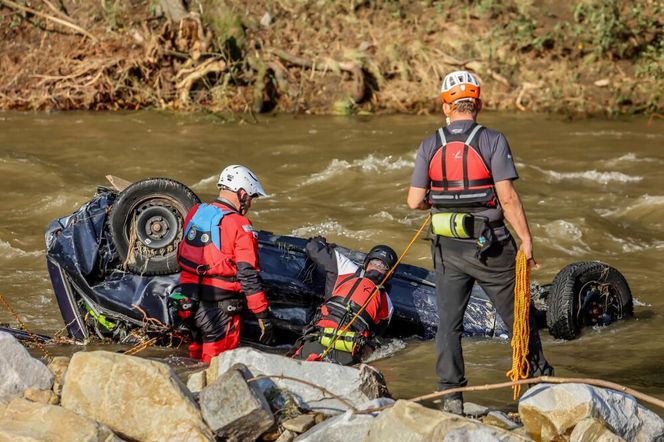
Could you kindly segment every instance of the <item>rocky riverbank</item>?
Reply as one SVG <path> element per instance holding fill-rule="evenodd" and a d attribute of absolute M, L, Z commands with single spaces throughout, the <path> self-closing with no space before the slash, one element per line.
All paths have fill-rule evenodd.
<path fill-rule="evenodd" d="M 109 110 L 146 108 L 222 112 L 302 112 L 322 114 L 384 113 L 388 112 L 421 113 L 440 112 L 437 89 L 445 72 L 469 68 L 481 78 L 484 101 L 488 109 L 567 113 L 571 115 L 613 115 L 627 113 L 661 113 L 664 84 L 663 3 L 649 0 L 622 2 L 618 0 L 564 2 L 551 0 L 391 1 L 357 0 L 343 1 L 318 1 L 160 0 L 133 2 L 110 0 L 94 1 L 52 0 L 39 2 L 0 0 L 0 109 L 39 110 Z"/>
<path fill-rule="evenodd" d="M 245 441 L 384 441 L 472 440 L 495 441 L 658 441 L 664 439 L 664 421 L 629 395 L 580 384 L 539 385 L 526 392 L 520 400 L 518 414 L 510 415 L 471 403 L 466 404 L 464 417 L 449 414 L 406 400 L 392 400 L 381 373 L 366 364 L 356 368 L 317 362 L 301 362 L 247 348 L 242 348 L 221 354 L 206 368 L 190 374 L 186 386 L 168 365 L 157 361 L 103 351 L 77 352 L 72 358 L 54 357 L 47 366 L 30 356 L 20 343 L 8 334 L 0 333 L 0 441 L 115 441 L 212 440 Z"/>

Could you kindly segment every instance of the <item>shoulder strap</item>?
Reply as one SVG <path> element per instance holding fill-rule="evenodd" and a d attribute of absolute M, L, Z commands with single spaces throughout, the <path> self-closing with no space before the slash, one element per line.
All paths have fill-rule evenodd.
<path fill-rule="evenodd" d="M 463 156 L 463 160 L 462 164 L 463 166 L 463 189 L 469 189 L 468 164 L 468 156 L 470 145 L 475 137 L 482 128 L 481 124 L 475 124 L 468 137 L 464 143 Z"/>
<path fill-rule="evenodd" d="M 184 235 L 186 236 L 194 225 L 198 226 L 210 232 L 212 242 L 217 249 L 221 250 L 220 237 L 220 232 L 218 228 L 214 228 L 220 225 L 221 221 L 225 216 L 234 212 L 223 210 L 213 204 L 202 203 L 198 208 L 196 212 L 186 227 Z"/>
<path fill-rule="evenodd" d="M 443 189 L 447 190 L 448 186 L 448 182 L 446 172 L 446 160 L 447 140 L 445 134 L 446 129 L 442 127 L 438 129 L 438 135 L 440 139 L 441 145 L 441 168 L 442 176 L 441 180 Z"/>
<path fill-rule="evenodd" d="M 466 145 L 470 145 L 471 144 L 473 139 L 475 136 L 479 131 L 479 130 L 483 128 L 483 126 L 479 124 L 475 124 L 474 128 L 473 128 L 465 142 Z"/>

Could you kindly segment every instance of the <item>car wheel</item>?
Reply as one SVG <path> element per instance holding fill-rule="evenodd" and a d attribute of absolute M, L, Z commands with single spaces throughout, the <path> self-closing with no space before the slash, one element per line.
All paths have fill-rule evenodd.
<path fill-rule="evenodd" d="M 550 334 L 556 338 L 570 340 L 576 338 L 584 326 L 607 325 L 615 321 L 633 315 L 633 302 L 631 292 L 627 282 L 622 274 L 614 268 L 601 262 L 577 262 L 564 267 L 556 276 L 551 286 L 547 301 L 547 324 Z"/>
<path fill-rule="evenodd" d="M 113 241 L 125 269 L 141 275 L 159 275 L 176 273 L 180 270 L 177 261 L 177 249 L 182 238 L 183 222 L 189 210 L 201 201 L 197 195 L 185 185 L 177 181 L 165 178 L 149 178 L 130 185 L 119 194 L 111 209 L 109 220 L 110 229 Z"/>

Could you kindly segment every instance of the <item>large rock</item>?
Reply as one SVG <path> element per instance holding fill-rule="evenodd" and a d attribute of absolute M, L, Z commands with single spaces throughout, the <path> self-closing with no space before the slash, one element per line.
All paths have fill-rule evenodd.
<path fill-rule="evenodd" d="M 359 369 L 326 362 L 313 362 L 301 361 L 278 355 L 264 353 L 254 349 L 244 347 L 222 353 L 213 359 L 207 372 L 208 385 L 237 362 L 246 365 L 254 376 L 266 375 L 271 377 L 255 381 L 266 396 L 271 398 L 279 394 L 279 390 L 285 390 L 291 393 L 302 408 L 329 414 L 344 412 L 350 408 L 347 404 L 324 393 L 319 389 L 305 383 L 278 377 L 285 376 L 320 386 L 351 403 L 356 407 L 374 398 L 389 395 L 381 374 L 376 369 L 362 364 Z"/>
<path fill-rule="evenodd" d="M 53 390 L 56 395 L 61 395 L 65 377 L 66 371 L 71 359 L 70 357 L 61 356 L 57 356 L 52 358 L 48 365 L 49 370 L 54 374 Z"/>
<path fill-rule="evenodd" d="M 172 440 L 211 440 L 212 434 L 202 420 L 200 412 L 190 393 L 172 370 L 165 364 L 136 357 L 102 351 L 76 353 L 72 358 L 66 373 L 61 402 L 63 407 L 105 424 L 122 437 L 143 441 Z"/>
<path fill-rule="evenodd" d="M 61 407 L 31 402 L 24 399 L 15 399 L 5 407 L 4 413 L 0 413 L 0 442 L 37 441 L 64 442 L 74 441 L 107 442 L 122 441 L 106 426 Z"/>
<path fill-rule="evenodd" d="M 413 402 L 402 400 L 398 400 L 394 406 L 384 411 L 370 424 L 368 433 L 364 441 L 368 442 L 405 441 L 411 442 L 422 441 L 492 441 L 513 442 L 530 440 L 505 430 L 452 414 L 430 409 Z"/>
<path fill-rule="evenodd" d="M 639 405 L 632 396 L 612 390 L 595 387 L 583 384 L 540 384 L 527 391 L 522 397 L 519 403 L 519 412 L 523 423 L 530 435 L 536 439 L 549 440 L 569 436 L 576 425 L 586 418 L 595 418 L 603 422 L 610 431 L 626 440 L 651 441 L 664 437 L 664 421 L 649 410 Z"/>
<path fill-rule="evenodd" d="M 30 388 L 24 392 L 24 398 L 30 401 L 35 402 L 52 405 L 57 405 L 59 401 L 58 396 L 51 390 L 42 390 Z"/>
<path fill-rule="evenodd" d="M 202 414 L 209 427 L 215 432 L 217 437 L 227 441 L 234 441 L 255 440 L 274 424 L 274 417 L 263 394 L 256 385 L 248 384 L 245 379 L 252 375 L 245 366 L 238 364 L 220 376 L 216 378 L 214 382 L 203 389 L 200 394 L 200 403 Z"/>
<path fill-rule="evenodd" d="M 23 396 L 26 389 L 33 388 L 44 390 L 48 390 L 52 388 L 53 382 L 53 375 L 44 364 L 30 356 L 26 349 L 11 335 L 0 331 L 0 397 L 4 397 L 10 399 Z"/>
<path fill-rule="evenodd" d="M 575 426 L 570 436 L 570 442 L 624 442 L 624 439 L 616 435 L 606 428 L 602 422 L 593 418 L 585 418 Z"/>
<path fill-rule="evenodd" d="M 296 438 L 296 442 L 317 442 L 319 441 L 332 442 L 363 441 L 367 434 L 371 423 L 378 414 L 378 412 L 363 414 L 356 414 L 349 410 L 349 411 L 330 418 L 316 425 Z M 393 399 L 383 398 L 371 400 L 357 408 L 364 409 L 373 409 L 394 404 Z"/>
<path fill-rule="evenodd" d="M 187 380 L 187 387 L 191 393 L 199 393 L 205 388 L 206 384 L 206 373 L 204 370 L 198 372 L 192 373 Z"/>

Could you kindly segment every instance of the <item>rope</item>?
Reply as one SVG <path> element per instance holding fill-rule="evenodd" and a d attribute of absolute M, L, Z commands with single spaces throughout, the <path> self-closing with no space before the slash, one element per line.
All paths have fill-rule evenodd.
<path fill-rule="evenodd" d="M 48 361 L 50 362 L 52 358 L 44 345 L 40 341 L 35 334 L 31 332 L 31 331 L 22 320 L 5 297 L 0 292 L 0 302 L 3 306 L 16 320 L 19 324 L 23 330 L 27 332 L 32 340 L 35 344 L 43 353 Z"/>
<path fill-rule="evenodd" d="M 369 296 L 360 308 L 351 319 L 349 323 L 344 326 L 334 338 L 325 350 L 320 356 L 321 359 L 324 359 L 333 347 L 338 339 L 347 331 L 366 308 L 376 294 L 379 293 L 379 289 L 390 277 L 421 233 L 428 224 L 431 218 L 431 213 L 429 213 L 421 226 L 415 234 L 405 249 L 399 257 L 397 261 L 385 275 L 379 284 L 375 286 L 375 287 Z"/>
<path fill-rule="evenodd" d="M 512 368 L 506 374 L 509 379 L 514 382 L 528 378 L 530 371 L 530 364 L 528 360 L 529 339 L 530 333 L 529 315 L 531 302 L 530 283 L 530 267 L 524 253 L 519 251 L 516 258 L 516 276 L 514 292 L 514 316 L 513 331 L 511 343 L 512 351 Z M 517 400 L 521 393 L 521 384 L 516 383 L 512 385 L 513 391 L 513 399 Z"/>
<path fill-rule="evenodd" d="M 664 400 L 659 399 L 625 386 L 612 382 L 598 379 L 588 378 L 567 378 L 548 376 L 537 377 L 519 380 L 518 381 L 467 387 L 454 388 L 440 391 L 410 399 L 412 401 L 417 402 L 433 400 L 449 394 L 461 392 L 476 391 L 483 391 L 492 390 L 509 387 L 514 387 L 514 385 L 524 385 L 544 383 L 559 384 L 576 383 L 611 389 L 623 393 L 628 394 L 641 401 L 652 404 L 664 409 Z"/>

